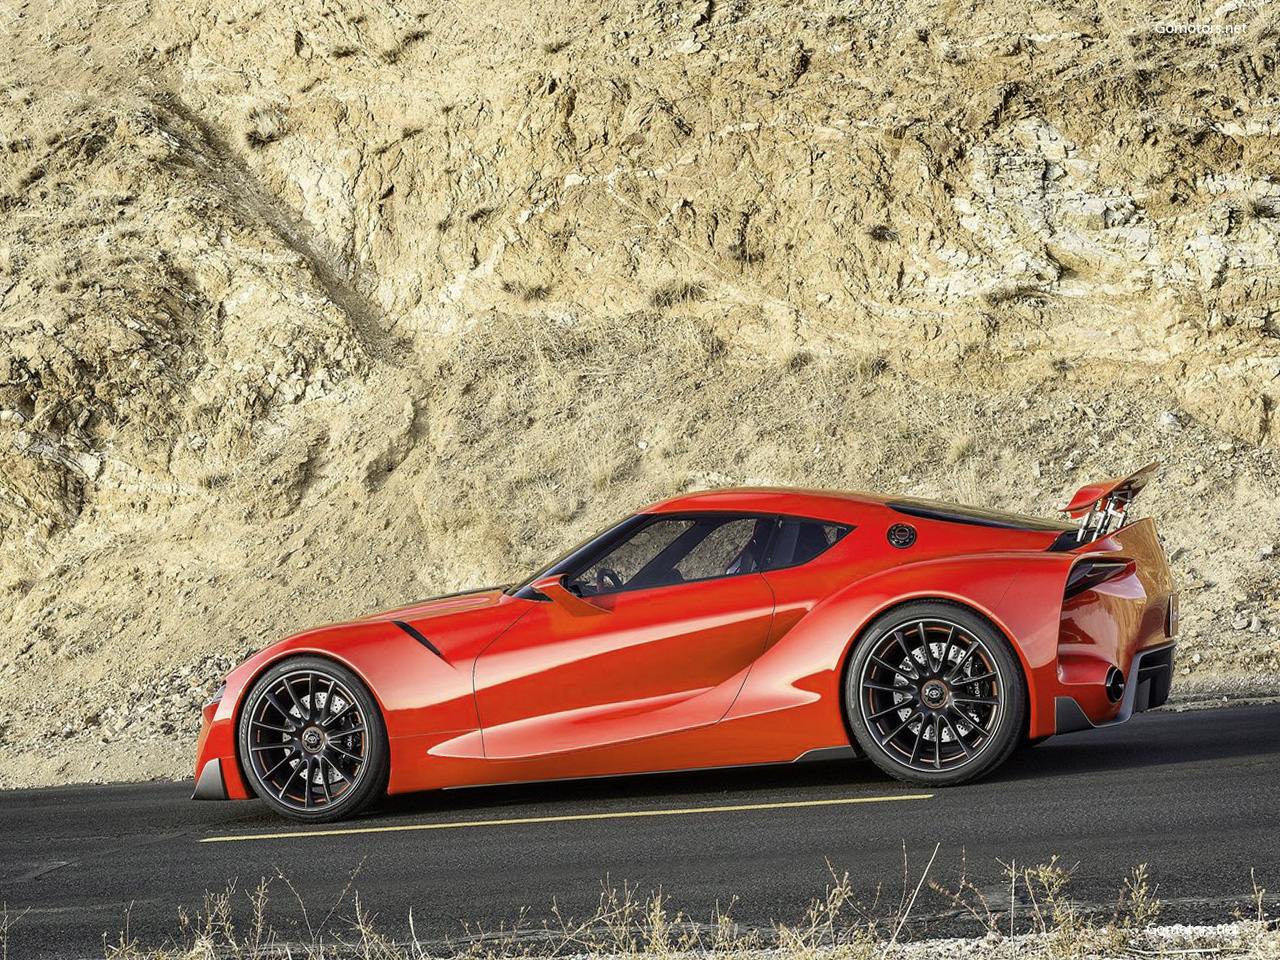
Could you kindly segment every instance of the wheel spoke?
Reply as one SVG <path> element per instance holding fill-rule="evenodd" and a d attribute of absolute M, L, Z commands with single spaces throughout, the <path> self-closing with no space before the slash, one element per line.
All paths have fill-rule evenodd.
<path fill-rule="evenodd" d="M 909 709 L 913 703 L 909 700 L 904 700 L 868 716 L 867 721 L 874 721 L 890 714 L 897 713 L 905 709 Z"/>
<path fill-rule="evenodd" d="M 903 721 L 880 741 L 883 744 L 887 744 L 892 741 L 895 737 L 910 725 L 915 719 L 919 718 L 923 723 L 923 713 L 919 711 L 914 711 L 907 719 Z"/>
<path fill-rule="evenodd" d="M 279 749 L 292 746 L 291 742 L 286 740 L 274 743 L 254 745 L 250 748 L 252 752 L 260 752 Z"/>
<path fill-rule="evenodd" d="M 306 756 L 305 761 L 304 790 L 304 808 L 309 808 L 312 803 L 312 777 L 314 766 L 314 759 Z"/>
<path fill-rule="evenodd" d="M 283 802 L 285 794 L 289 785 L 301 768 L 305 765 L 300 762 L 292 768 L 290 772 L 281 783 L 278 788 L 277 799 Z"/>
<path fill-rule="evenodd" d="M 951 731 L 953 737 L 963 751 L 967 759 L 974 756 L 973 750 L 962 737 L 957 728 L 950 717 L 946 717 L 945 722 Z"/>
<path fill-rule="evenodd" d="M 267 692 L 265 698 L 287 723 L 292 717 L 292 711 L 284 706 L 275 696 L 273 692 Z"/>
<path fill-rule="evenodd" d="M 894 676 L 901 676 L 907 679 L 913 679 L 913 677 L 903 672 L 902 668 L 894 666 L 877 656 L 872 655 L 870 659 L 879 666 Z"/>
<path fill-rule="evenodd" d="M 326 726 L 326 718 L 329 714 L 332 708 L 333 696 L 337 683 L 336 679 L 331 678 L 328 690 L 326 691 L 322 712 L 314 720 L 323 727 Z"/>
<path fill-rule="evenodd" d="M 296 707 L 300 718 L 306 718 L 307 714 L 302 705 L 302 704 L 293 688 L 293 684 L 286 678 L 284 685 L 285 689 L 289 695 Z"/>
<path fill-rule="evenodd" d="M 910 758 L 911 764 L 916 764 L 919 760 L 921 756 L 921 752 L 924 741 L 924 737 L 927 721 L 928 720 L 922 716 Z"/>
<path fill-rule="evenodd" d="M 975 729 L 985 737 L 990 738 L 991 734 L 989 730 L 983 726 L 979 721 L 966 712 L 961 711 L 965 723 Z"/>
<path fill-rule="evenodd" d="M 912 688 L 907 686 L 899 686 L 891 685 L 870 681 L 865 681 L 862 685 L 864 689 L 875 690 L 889 693 L 912 694 Z"/>
<path fill-rule="evenodd" d="M 332 804 L 333 800 L 328 781 L 328 776 L 324 768 L 324 761 L 328 759 L 322 754 L 316 758 L 316 766 L 320 776 L 321 786 L 326 806 Z"/>
<path fill-rule="evenodd" d="M 935 751 L 934 768 L 939 771 L 942 765 L 941 746 L 941 728 L 942 716 L 935 716 L 933 727 L 934 733 Z"/>
<path fill-rule="evenodd" d="M 291 735 L 296 731 L 292 728 L 280 727 L 260 721 L 252 721 L 251 726 L 253 730 L 264 730 L 287 735 Z"/>
<path fill-rule="evenodd" d="M 925 668 L 927 672 L 932 673 L 938 669 L 934 667 L 931 647 L 928 638 L 928 634 L 925 625 L 925 621 L 921 620 L 917 625 L 917 631 L 920 637 L 922 649 L 925 660 Z"/>
<path fill-rule="evenodd" d="M 999 704 L 999 698 L 995 697 L 977 697 L 957 695 L 952 694 L 952 701 L 959 703 L 968 703 L 994 706 Z"/>
<path fill-rule="evenodd" d="M 359 764 L 363 763 L 363 756 L 352 753 L 339 746 L 331 741 L 328 746 L 334 752 Z"/>
<path fill-rule="evenodd" d="M 892 632 L 897 644 L 903 652 L 907 666 L 911 669 L 910 679 L 919 679 L 919 674 L 918 665 L 911 653 L 905 642 L 905 638 L 900 630 Z"/>
<path fill-rule="evenodd" d="M 948 626 L 948 635 L 939 664 L 938 671 L 941 672 L 947 668 L 949 657 L 953 644 L 956 626 L 952 624 Z"/>
<path fill-rule="evenodd" d="M 947 678 L 949 682 L 955 682 L 955 679 L 960 676 L 960 672 L 978 647 L 978 643 L 972 643 L 965 651 L 958 662 L 947 674 Z"/>
<path fill-rule="evenodd" d="M 285 757 L 268 770 L 263 776 L 263 780 L 268 780 L 274 773 L 287 763 L 294 758 L 296 754 L 296 750 L 291 750 L 286 753 Z"/>
<path fill-rule="evenodd" d="M 326 758 L 334 772 L 345 781 L 349 786 L 352 782 L 351 779 L 332 758 L 326 755 Z"/>
<path fill-rule="evenodd" d="M 321 725 L 323 728 L 328 729 L 339 720 L 346 716 L 346 714 L 354 710 L 356 705 L 352 702 L 349 702 L 344 708 L 336 714 L 330 716 L 327 720 L 322 722 Z"/>
<path fill-rule="evenodd" d="M 994 672 L 987 672 L 987 673 L 972 677 L 964 677 L 958 678 L 957 685 L 966 686 L 970 684 L 986 681 L 992 679 L 998 679 L 998 674 Z"/>

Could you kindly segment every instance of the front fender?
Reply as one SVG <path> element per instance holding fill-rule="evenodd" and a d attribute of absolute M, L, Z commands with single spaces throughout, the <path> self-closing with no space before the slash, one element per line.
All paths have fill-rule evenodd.
<path fill-rule="evenodd" d="M 251 797 L 236 755 L 237 725 L 245 694 L 265 671 L 286 658 L 304 655 L 318 656 L 344 665 L 361 680 L 377 702 L 386 726 L 391 754 L 391 776 L 394 783 L 403 772 L 405 745 L 427 732 L 453 732 L 478 729 L 468 661 L 462 670 L 448 663 L 391 621 L 377 621 L 318 628 L 275 642 L 236 667 L 226 678 L 226 688 L 221 701 L 205 710 L 197 752 L 196 771 L 198 778 L 211 760 L 220 759 L 226 796 L 232 800 Z"/>

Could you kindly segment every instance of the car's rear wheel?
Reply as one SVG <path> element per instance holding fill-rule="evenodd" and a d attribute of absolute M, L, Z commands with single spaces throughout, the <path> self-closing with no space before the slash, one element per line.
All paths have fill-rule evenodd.
<path fill-rule="evenodd" d="M 1021 739 L 1026 709 L 1026 693 L 1020 663 L 1005 637 L 984 619 L 958 604 L 919 601 L 894 609 L 872 623 L 855 649 L 845 681 L 845 706 L 852 731 L 862 751 L 884 771 L 903 781 L 938 786 L 960 784 L 985 774 L 1004 761 Z"/>
<path fill-rule="evenodd" d="M 288 817 L 309 822 L 325 822 L 353 815 L 378 798 L 385 790 L 389 768 L 386 730 L 378 705 L 359 678 L 348 668 L 320 657 L 294 657 L 277 663 L 255 682 L 245 700 L 239 721 L 238 738 L 240 762 L 252 789 L 268 805 Z"/>

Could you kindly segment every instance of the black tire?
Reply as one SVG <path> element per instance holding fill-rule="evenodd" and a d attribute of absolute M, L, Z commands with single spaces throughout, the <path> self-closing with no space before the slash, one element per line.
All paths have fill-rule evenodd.
<path fill-rule="evenodd" d="M 979 778 L 1004 762 L 1022 740 L 1026 713 L 1025 682 L 1019 661 L 1006 638 L 985 619 L 958 604 L 928 601 L 905 604 L 875 619 L 857 643 L 846 674 L 844 703 L 850 727 L 861 751 L 886 773 L 907 782 L 931 786 L 951 786 Z"/>
<path fill-rule="evenodd" d="M 300 656 L 281 660 L 258 678 L 245 698 L 238 725 L 237 750 L 249 786 L 267 805 L 288 818 L 311 823 L 332 821 L 351 816 L 368 807 L 385 793 L 389 769 L 389 752 L 384 722 L 376 702 L 357 675 L 342 665 L 320 657 Z"/>

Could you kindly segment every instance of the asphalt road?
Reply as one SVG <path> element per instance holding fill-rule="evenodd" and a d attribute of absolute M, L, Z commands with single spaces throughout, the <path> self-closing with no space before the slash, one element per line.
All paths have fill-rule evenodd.
<path fill-rule="evenodd" d="M 8 958 L 98 957 L 124 933 L 148 946 L 182 941 L 180 910 L 196 917 L 205 907 L 205 896 L 236 884 L 232 915 L 243 925 L 251 913 L 247 893 L 269 877 L 267 920 L 284 937 L 351 937 L 356 898 L 387 936 L 408 937 L 410 911 L 417 939 L 435 944 L 517 924 L 536 930 L 556 903 L 562 916 L 591 915 L 605 885 L 663 892 L 671 909 L 706 922 L 723 906 L 746 929 L 799 921 L 835 871 L 849 873 L 857 901 L 883 918 L 893 913 L 904 892 L 904 855 L 911 890 L 937 848 L 928 878 L 954 887 L 963 872 L 998 910 L 1009 903 L 1005 866 L 1058 860 L 1072 869 L 1071 894 L 1087 906 L 1108 910 L 1131 867 L 1146 862 L 1170 921 L 1223 921 L 1237 909 L 1252 913 L 1251 867 L 1275 917 L 1280 886 L 1280 704 L 1141 716 L 1118 728 L 1067 736 L 1018 752 L 994 777 L 980 783 L 933 793 L 897 784 L 860 761 L 425 794 L 392 800 L 370 815 L 320 835 L 278 819 L 256 803 L 190 803 L 190 784 L 167 783 L 16 791 L 0 794 L 0 898 L 7 911 Z M 926 884 L 908 919 L 909 935 L 982 932 Z"/>

